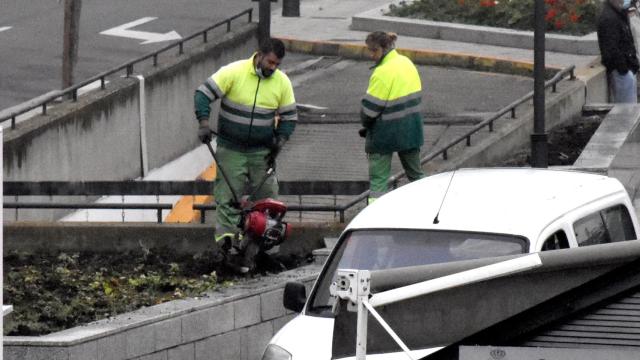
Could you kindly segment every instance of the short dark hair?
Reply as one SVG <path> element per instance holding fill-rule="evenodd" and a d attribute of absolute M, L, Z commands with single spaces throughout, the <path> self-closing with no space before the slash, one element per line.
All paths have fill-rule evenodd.
<path fill-rule="evenodd" d="M 273 53 L 280 59 L 284 58 L 285 54 L 285 47 L 284 43 L 280 40 L 275 38 L 270 38 L 260 44 L 259 50 L 262 54 L 266 54 Z"/>

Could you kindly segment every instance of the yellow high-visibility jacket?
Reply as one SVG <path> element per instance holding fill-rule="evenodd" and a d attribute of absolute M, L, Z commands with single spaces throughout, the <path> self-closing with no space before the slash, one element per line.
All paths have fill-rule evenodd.
<path fill-rule="evenodd" d="M 278 69 L 269 78 L 259 78 L 253 65 L 254 54 L 251 58 L 234 62 L 222 67 L 203 83 L 196 91 L 194 99 L 196 119 L 209 119 L 210 103 L 219 97 L 221 101 L 218 125 L 218 144 L 226 147 L 247 150 L 259 150 L 271 145 L 275 136 L 289 138 L 293 131 L 298 118 L 292 85 L 288 77 Z M 276 112 L 281 117 L 278 125 L 275 121 Z"/>
<path fill-rule="evenodd" d="M 419 74 L 415 66 L 409 58 L 400 54 L 395 50 L 390 50 L 375 67 L 369 81 L 368 89 L 361 103 L 361 117 L 362 125 L 368 129 L 366 138 L 365 151 L 369 153 L 388 153 L 405 150 L 420 148 L 424 142 L 422 117 L 420 113 L 421 109 L 421 82 Z"/>

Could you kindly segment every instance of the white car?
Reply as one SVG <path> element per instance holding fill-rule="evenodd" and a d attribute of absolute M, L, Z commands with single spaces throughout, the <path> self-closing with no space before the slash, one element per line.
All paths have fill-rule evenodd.
<path fill-rule="evenodd" d="M 263 355 L 263 360 L 331 359 L 333 324 L 332 306 L 335 299 L 330 296 L 329 286 L 334 281 L 337 269 L 377 270 L 542 251 L 637 239 L 639 227 L 631 201 L 619 180 L 604 176 L 577 172 L 540 169 L 506 168 L 502 169 L 467 169 L 438 174 L 406 185 L 383 196 L 360 212 L 345 229 L 323 268 L 308 298 L 303 285 L 298 283 L 287 283 L 284 295 L 285 308 L 301 313 L 286 325 L 272 338 Z M 415 357 L 422 357 L 438 349 L 424 349 L 414 352 Z M 393 354 L 385 354 L 379 358 L 394 358 Z M 398 358 L 406 358 L 403 353 L 397 353 Z"/>

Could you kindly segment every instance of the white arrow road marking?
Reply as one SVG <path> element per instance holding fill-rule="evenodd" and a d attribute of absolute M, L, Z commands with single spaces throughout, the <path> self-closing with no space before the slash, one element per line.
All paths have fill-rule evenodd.
<path fill-rule="evenodd" d="M 11 26 L 7 26 L 3 27 L 0 27 L 0 32 L 8 30 L 12 28 Z"/>
<path fill-rule="evenodd" d="M 171 31 L 164 34 L 141 31 L 129 30 L 129 29 L 153 20 L 157 19 L 157 17 L 145 17 L 101 32 L 100 34 L 114 36 L 144 40 L 141 44 L 146 44 L 181 39 L 182 37 L 175 31 Z"/>

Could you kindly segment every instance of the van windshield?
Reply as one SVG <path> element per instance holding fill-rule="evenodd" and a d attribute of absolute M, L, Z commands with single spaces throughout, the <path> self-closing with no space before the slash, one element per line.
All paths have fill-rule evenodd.
<path fill-rule="evenodd" d="M 319 281 L 319 286 L 313 295 L 308 310 L 310 314 L 326 315 L 330 311 L 333 304 L 329 291 L 329 286 L 335 279 L 336 269 L 379 270 L 483 258 L 519 254 L 527 252 L 528 242 L 524 237 L 471 232 L 420 230 L 392 230 L 378 229 L 353 231 L 347 234 L 338 244 L 338 248 L 334 255 L 328 261 Z"/>

